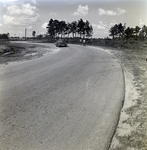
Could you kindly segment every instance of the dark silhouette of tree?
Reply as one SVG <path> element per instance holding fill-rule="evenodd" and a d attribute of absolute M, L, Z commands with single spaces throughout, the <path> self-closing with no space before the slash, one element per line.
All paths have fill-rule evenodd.
<path fill-rule="evenodd" d="M 144 24 L 142 28 L 138 27 L 140 26 L 135 26 L 134 28 L 128 27 L 126 29 L 126 24 L 122 25 L 122 23 L 118 23 L 120 24 L 116 24 L 110 28 L 109 32 L 111 33 L 108 35 L 113 37 L 113 39 L 117 37 L 118 38 L 119 36 L 119 39 L 124 38 L 122 39 L 127 38 L 127 39 L 130 38 L 134 38 L 134 36 L 137 41 L 138 38 L 137 37 L 141 38 L 139 39 L 143 39 L 145 40 L 147 36 L 147 26 L 145 25 Z"/>
<path fill-rule="evenodd" d="M 65 27 L 65 35 L 68 35 L 68 39 L 69 37 L 70 32 L 71 34 L 71 24 L 68 22 Z"/>
<path fill-rule="evenodd" d="M 38 39 L 42 39 L 43 37 L 43 35 L 41 34 L 39 35 L 37 35 L 36 38 Z"/>
<path fill-rule="evenodd" d="M 86 21 L 84 27 L 84 36 L 89 37 L 91 37 L 93 32 L 93 29 L 89 22 L 90 21 Z"/>
<path fill-rule="evenodd" d="M 59 37 L 59 20 L 53 20 L 53 27 L 54 25 L 53 29 L 55 33 L 55 36 L 56 38 Z"/>
<path fill-rule="evenodd" d="M 36 32 L 34 31 L 32 31 L 32 35 L 35 39 Z"/>
<path fill-rule="evenodd" d="M 93 29 L 92 25 L 90 25 L 87 30 L 87 35 L 85 36 L 90 37 L 91 37 L 93 33 Z"/>
<path fill-rule="evenodd" d="M 65 28 L 66 24 L 65 21 L 60 21 L 59 24 L 59 34 L 61 34 L 61 39 L 62 37 L 63 36 L 65 32 Z"/>
<path fill-rule="evenodd" d="M 76 37 L 76 33 L 78 33 L 82 38 L 82 36 L 85 37 L 85 36 L 88 37 L 92 36 L 93 32 L 93 29 L 89 22 L 89 21 L 84 22 L 82 19 L 78 20 L 78 22 L 76 21 L 74 21 L 70 23 L 69 22 L 67 23 L 64 21 L 62 21 L 50 19 L 50 20 L 46 28 L 47 28 L 47 32 L 50 37 L 54 38 L 59 37 L 60 34 L 61 36 L 61 38 L 66 35 L 68 35 L 69 38 L 69 34 L 72 33 L 72 37 Z"/>
<path fill-rule="evenodd" d="M 114 40 L 115 36 L 119 35 L 118 34 L 118 25 L 116 24 L 110 28 L 109 32 L 111 33 L 108 35 L 113 37 Z"/>
<path fill-rule="evenodd" d="M 147 38 L 147 26 L 145 25 L 144 24 L 141 30 L 141 34 L 143 37 L 144 40 L 146 36 Z"/>
<path fill-rule="evenodd" d="M 7 34 L 7 38 L 9 38 L 10 34 L 8 32 Z"/>
<path fill-rule="evenodd" d="M 81 18 L 79 21 L 78 19 L 77 30 L 77 31 L 80 36 L 80 38 L 85 34 L 84 31 L 85 23 Z"/>
<path fill-rule="evenodd" d="M 139 33 L 141 28 L 137 26 L 134 28 L 134 33 L 136 34 L 136 38 L 137 37 Z"/>
<path fill-rule="evenodd" d="M 92 36 L 93 32 L 93 29 L 89 22 L 90 21 L 85 20 L 87 21 L 85 23 L 81 18 L 79 21 L 78 19 L 77 30 L 77 31 L 80 36 L 80 39 L 83 35 L 83 38 Z"/>
<path fill-rule="evenodd" d="M 72 37 L 76 36 L 77 28 L 78 28 L 77 25 L 78 27 L 77 21 L 73 21 L 71 24 L 71 28 L 70 28 L 72 35 Z"/>
<path fill-rule="evenodd" d="M 56 33 L 55 27 L 54 24 L 54 20 L 52 19 L 51 18 L 46 28 L 48 29 L 48 33 L 50 37 L 54 38 Z"/>
<path fill-rule="evenodd" d="M 5 34 L 0 34 L 0 39 L 8 39 L 9 37 L 8 32 L 7 34 L 3 33 Z"/>
<path fill-rule="evenodd" d="M 119 37 L 120 40 L 121 36 L 123 38 L 124 33 L 125 29 L 125 25 L 123 26 L 120 22 L 117 26 L 118 29 L 117 29 Z"/>
<path fill-rule="evenodd" d="M 128 38 L 133 37 L 134 31 L 134 29 L 129 27 L 125 30 L 125 34 L 126 38 Z"/>

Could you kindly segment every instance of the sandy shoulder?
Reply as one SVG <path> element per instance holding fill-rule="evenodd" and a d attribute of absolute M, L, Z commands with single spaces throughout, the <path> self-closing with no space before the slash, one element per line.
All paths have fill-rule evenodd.
<path fill-rule="evenodd" d="M 53 54 L 54 54 L 60 51 L 60 48 L 56 47 L 55 44 L 47 43 L 35 43 L 24 41 L 11 41 L 12 44 L 14 44 L 14 48 L 13 45 L 11 46 L 14 50 L 14 54 L 12 50 L 12 52 L 5 53 L 1 55 L 0 60 L 0 68 L 4 66 L 9 64 L 9 65 L 13 64 L 22 63 L 22 62 L 38 58 L 47 56 Z M 1 49 L 2 49 L 8 46 L 2 45 L 1 45 Z"/>
<path fill-rule="evenodd" d="M 147 56 L 139 52 L 131 52 L 110 50 L 111 52 L 117 56 L 120 61 L 122 68 L 124 72 L 125 84 L 125 96 L 124 103 L 123 107 L 121 111 L 120 117 L 116 131 L 111 144 L 110 150 L 146 150 L 147 148 L 147 133 L 146 135 L 147 120 L 146 116 L 147 110 L 146 95 L 147 91 L 146 87 L 147 83 L 146 84 L 147 78 L 147 74 L 146 65 L 145 56 Z"/>

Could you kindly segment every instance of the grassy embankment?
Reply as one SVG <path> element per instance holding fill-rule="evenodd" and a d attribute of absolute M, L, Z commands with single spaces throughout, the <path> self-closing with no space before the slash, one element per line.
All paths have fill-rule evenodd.
<path fill-rule="evenodd" d="M 126 90 L 128 89 L 126 97 L 126 101 L 127 101 L 121 113 L 122 113 L 118 127 L 111 146 L 111 150 L 147 150 L 147 41 L 137 41 L 133 40 L 117 41 L 109 42 L 109 40 L 105 41 L 107 46 L 113 48 L 112 52 L 119 58 L 125 71 L 126 77 L 126 85 L 130 87 L 129 89 L 127 86 Z"/>
<path fill-rule="evenodd" d="M 30 43 L 31 44 L 19 43 L 12 43 L 8 40 L 0 40 L 0 64 L 8 64 L 9 62 L 13 62 L 27 60 L 31 60 L 32 58 L 36 58 L 41 57 L 45 54 L 50 52 L 51 51 L 50 46 L 35 45 Z"/>

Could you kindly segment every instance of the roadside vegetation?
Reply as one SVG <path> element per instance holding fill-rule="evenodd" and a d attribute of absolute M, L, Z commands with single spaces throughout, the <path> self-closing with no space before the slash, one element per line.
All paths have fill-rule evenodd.
<path fill-rule="evenodd" d="M 147 41 L 141 41 L 136 44 L 134 42 L 125 47 L 128 47 L 126 48 L 118 48 L 120 49 L 115 48 L 111 49 L 112 53 L 117 56 L 121 63 L 125 74 L 126 86 L 126 95 L 123 108 L 122 109 L 118 126 L 114 137 L 112 141 L 111 150 L 142 150 L 146 150 L 147 148 L 147 115 L 146 117 L 147 111 L 147 96 L 146 98 L 147 92 L 147 60 Z"/>
<path fill-rule="evenodd" d="M 82 20 L 84 19 L 77 20 L 79 21 L 74 21 L 70 23 L 68 22 L 56 20 L 50 19 L 48 24 L 46 28 L 47 28 L 47 32 L 49 37 L 54 38 L 64 37 L 65 39 L 65 36 L 69 38 L 69 35 L 72 34 L 72 38 L 77 37 L 77 34 L 80 38 L 84 38 L 88 37 L 87 38 L 92 36 L 93 31 L 92 24 L 91 26 L 88 20 L 84 21 Z"/>
<path fill-rule="evenodd" d="M 22 43 L 24 44 L 16 43 L 11 43 L 10 41 L 6 40 L 0 40 L 0 64 L 8 64 L 10 62 L 14 62 L 26 60 L 30 60 L 34 58 L 38 58 L 41 57 L 46 54 L 50 53 L 52 50 L 50 46 L 35 45 L 30 43 L 31 44 Z"/>
<path fill-rule="evenodd" d="M 145 25 L 141 28 L 137 27 L 133 28 L 129 28 L 129 27 L 125 29 L 121 24 L 117 24 L 119 25 L 114 25 L 110 30 L 110 35 L 113 37 L 111 41 L 108 38 L 103 40 L 99 45 L 109 48 L 114 55 L 116 55 L 119 60 L 120 61 L 125 74 L 126 86 L 126 94 L 123 108 L 122 109 L 117 129 L 112 141 L 111 145 L 110 150 L 147 150 L 147 115 L 146 117 L 147 111 L 147 96 L 146 98 L 147 92 L 147 56 L 147 28 Z M 121 27 L 122 33 L 118 32 L 119 26 Z M 116 33 L 118 34 L 111 34 Z"/>

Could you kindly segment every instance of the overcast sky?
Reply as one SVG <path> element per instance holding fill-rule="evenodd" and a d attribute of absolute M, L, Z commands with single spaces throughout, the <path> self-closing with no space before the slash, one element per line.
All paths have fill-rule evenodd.
<path fill-rule="evenodd" d="M 10 36 L 18 36 L 23 37 L 24 35 L 25 28 L 27 28 L 27 36 L 32 36 L 32 31 L 34 30 L 36 31 L 36 35 L 43 34 L 47 33 L 46 25 L 52 17 L 52 19 L 64 20 L 67 22 L 77 21 L 81 18 L 84 20 L 88 20 L 93 27 L 94 30 L 93 37 L 103 38 L 108 36 L 110 27 L 117 23 L 122 23 L 122 24 L 126 23 L 126 26 L 133 27 L 138 26 L 142 27 L 143 25 L 147 25 L 147 0 L 0 0 L 0 33 L 10 33 Z"/>

